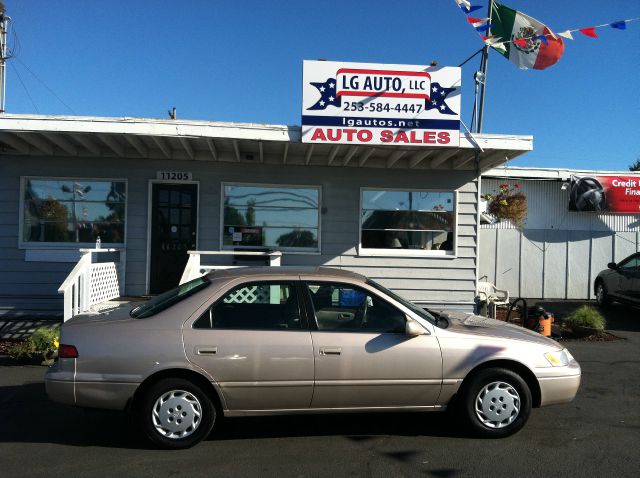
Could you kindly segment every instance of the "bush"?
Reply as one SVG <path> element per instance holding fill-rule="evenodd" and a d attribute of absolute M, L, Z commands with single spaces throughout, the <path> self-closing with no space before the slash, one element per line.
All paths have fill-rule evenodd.
<path fill-rule="evenodd" d="M 586 305 L 584 305 L 571 313 L 564 321 L 566 325 L 573 329 L 580 327 L 595 329 L 600 332 L 604 331 L 606 324 L 606 322 L 602 315 L 595 309 Z"/>
<path fill-rule="evenodd" d="M 41 327 L 35 330 L 33 334 L 26 339 L 11 346 L 8 351 L 9 355 L 13 358 L 30 357 L 34 355 L 40 355 L 46 360 L 50 359 L 57 350 L 58 346 L 60 326 L 54 327 Z"/>

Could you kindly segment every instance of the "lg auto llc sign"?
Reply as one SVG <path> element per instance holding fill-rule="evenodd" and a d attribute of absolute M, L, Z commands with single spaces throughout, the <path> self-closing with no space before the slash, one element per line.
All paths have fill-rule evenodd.
<path fill-rule="evenodd" d="M 412 65 L 389 65 L 319 61 L 303 61 L 302 143 L 370 144 L 374 145 L 459 146 L 460 120 L 460 96 L 461 70 L 457 67 L 432 67 Z"/>

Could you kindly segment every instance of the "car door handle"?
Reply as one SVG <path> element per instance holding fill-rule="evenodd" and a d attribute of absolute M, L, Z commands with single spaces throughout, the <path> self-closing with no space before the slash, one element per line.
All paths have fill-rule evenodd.
<path fill-rule="evenodd" d="M 319 351 L 320 355 L 326 356 L 327 355 L 341 355 L 341 348 L 339 347 L 321 347 Z"/>
<path fill-rule="evenodd" d="M 337 316 L 341 319 L 345 319 L 346 320 L 351 319 L 353 318 L 353 314 L 343 313 L 342 313 Z"/>
<path fill-rule="evenodd" d="M 196 346 L 195 349 L 195 353 L 198 355 L 213 355 L 217 354 L 217 347 L 211 347 L 209 346 L 205 347 L 201 346 Z"/>

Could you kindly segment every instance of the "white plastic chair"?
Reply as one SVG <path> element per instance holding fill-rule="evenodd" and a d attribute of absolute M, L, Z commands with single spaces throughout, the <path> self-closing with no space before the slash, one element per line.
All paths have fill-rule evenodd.
<path fill-rule="evenodd" d="M 499 289 L 492 283 L 484 281 L 478 281 L 478 297 L 480 301 L 486 302 L 490 317 L 495 319 L 498 305 L 499 306 L 509 305 L 509 294 L 508 290 Z"/>

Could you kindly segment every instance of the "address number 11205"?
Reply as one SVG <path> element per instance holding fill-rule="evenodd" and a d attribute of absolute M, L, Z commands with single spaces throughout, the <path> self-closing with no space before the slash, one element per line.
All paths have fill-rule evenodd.
<path fill-rule="evenodd" d="M 192 172 L 176 171 L 157 171 L 157 179 L 162 180 L 184 181 L 188 181 L 192 180 Z"/>

